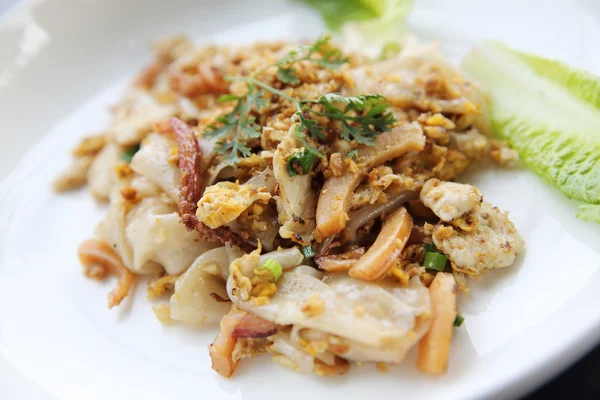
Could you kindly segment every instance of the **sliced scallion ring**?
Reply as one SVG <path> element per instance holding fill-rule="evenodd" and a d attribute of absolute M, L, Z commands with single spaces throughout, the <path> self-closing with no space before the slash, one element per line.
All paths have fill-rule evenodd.
<path fill-rule="evenodd" d="M 440 253 L 431 251 L 426 253 L 423 264 L 426 268 L 442 272 L 444 271 L 447 261 L 447 257 Z"/>
<path fill-rule="evenodd" d="M 259 270 L 268 270 L 273 276 L 275 281 L 278 281 L 281 276 L 283 272 L 282 268 L 279 262 L 272 258 L 268 258 L 263 265 L 259 267 Z"/>

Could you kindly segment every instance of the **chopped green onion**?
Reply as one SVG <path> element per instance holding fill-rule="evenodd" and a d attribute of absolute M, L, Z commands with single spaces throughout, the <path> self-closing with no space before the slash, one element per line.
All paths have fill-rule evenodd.
<path fill-rule="evenodd" d="M 281 276 L 283 272 L 282 268 L 279 262 L 273 258 L 269 258 L 263 265 L 259 267 L 259 270 L 267 269 L 273 276 L 275 281 L 277 281 Z"/>
<path fill-rule="evenodd" d="M 454 322 L 454 326 L 456 327 L 460 327 L 464 321 L 464 316 L 463 318 L 460 314 L 456 314 L 456 316 Z"/>
<path fill-rule="evenodd" d="M 131 163 L 132 159 L 136 153 L 140 150 L 140 144 L 137 144 L 126 149 L 122 152 L 120 157 L 122 161 L 124 161 L 128 163 Z"/>
<path fill-rule="evenodd" d="M 300 250 L 304 257 L 307 259 L 313 258 L 315 255 L 316 254 L 311 244 L 307 246 L 303 247 Z"/>
<path fill-rule="evenodd" d="M 424 243 L 423 246 L 425 250 L 426 254 L 428 252 L 436 252 L 437 249 L 433 243 Z"/>
<path fill-rule="evenodd" d="M 426 268 L 436 270 L 441 272 L 444 271 L 447 261 L 447 257 L 440 253 L 431 251 L 426 253 L 423 264 Z"/>
<path fill-rule="evenodd" d="M 287 162 L 287 170 L 290 177 L 298 175 L 303 175 L 307 174 L 311 171 L 313 164 L 314 158 L 314 154 L 306 149 L 305 150 L 296 152 L 290 156 Z"/>
<path fill-rule="evenodd" d="M 350 151 L 346 154 L 345 158 L 351 159 L 355 158 L 358 154 L 358 150 L 355 149 Z"/>

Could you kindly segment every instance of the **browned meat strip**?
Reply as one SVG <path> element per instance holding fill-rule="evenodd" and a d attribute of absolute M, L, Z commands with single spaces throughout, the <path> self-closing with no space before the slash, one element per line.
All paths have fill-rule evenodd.
<path fill-rule="evenodd" d="M 179 167 L 181 171 L 181 177 L 180 194 L 178 206 L 182 221 L 189 231 L 196 229 L 203 239 L 210 242 L 219 241 L 236 245 L 246 252 L 254 251 L 254 246 L 247 242 L 238 234 L 225 227 L 220 227 L 215 229 L 211 229 L 197 219 L 196 213 L 197 204 L 202 195 L 202 177 L 200 173 L 201 152 L 199 146 L 195 133 L 186 123 L 177 118 L 169 118 L 169 124 L 176 136 L 179 148 Z"/>
<path fill-rule="evenodd" d="M 270 336 L 278 332 L 279 325 L 252 314 L 248 314 L 239 319 L 232 334 L 233 338 L 261 338 Z"/>

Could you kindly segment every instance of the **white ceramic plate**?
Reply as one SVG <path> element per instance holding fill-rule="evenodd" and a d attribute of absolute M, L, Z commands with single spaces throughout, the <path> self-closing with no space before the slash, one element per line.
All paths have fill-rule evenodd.
<path fill-rule="evenodd" d="M 527 250 L 510 270 L 489 272 L 481 281 L 472 283 L 472 296 L 461 298 L 460 308 L 467 321 L 456 333 L 448 374 L 438 379 L 417 374 L 412 354 L 402 366 L 382 374 L 370 366 L 352 369 L 345 377 L 327 380 L 286 370 L 264 358 L 242 363 L 233 380 L 222 379 L 211 370 L 206 347 L 215 335 L 214 327 L 201 330 L 162 326 L 156 321 L 143 290 L 118 310 L 106 310 L 106 294 L 110 287 L 83 279 L 75 251 L 78 243 L 89 236 L 104 210 L 82 192 L 58 197 L 49 191 L 49 181 L 68 161 L 68 151 L 80 136 L 107 125 L 107 106 L 116 99 L 125 81 L 148 60 L 147 42 L 167 34 L 184 32 L 200 41 L 233 42 L 314 36 L 324 28 L 316 15 L 300 4 L 274 0 L 249 1 L 50 0 L 31 2 L 12 11 L 0 25 L 0 173 L 3 178 L 0 204 L 0 399 L 34 398 L 83 399 L 270 399 L 277 395 L 290 400 L 303 398 L 356 399 L 384 397 L 457 399 L 519 396 L 560 371 L 600 339 L 600 228 L 575 219 L 575 207 L 527 171 L 473 170 L 469 174 L 490 202 L 508 211 L 527 242 Z M 418 1 L 409 19 L 409 27 L 425 39 L 441 38 L 447 53 L 457 61 L 483 37 L 498 38 L 515 47 L 564 60 L 600 73 L 597 45 L 600 10 L 594 1 L 502 1 Z"/>

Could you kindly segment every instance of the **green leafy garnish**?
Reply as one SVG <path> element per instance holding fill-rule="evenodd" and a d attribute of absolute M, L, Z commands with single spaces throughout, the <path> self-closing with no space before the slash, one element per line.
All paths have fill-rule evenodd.
<path fill-rule="evenodd" d="M 268 258 L 263 265 L 258 268 L 260 270 L 268 270 L 273 275 L 274 279 L 274 281 L 278 281 L 281 276 L 283 272 L 282 268 L 279 262 L 272 258 Z"/>
<path fill-rule="evenodd" d="M 340 135 L 343 139 L 373 146 L 375 135 L 390 129 L 396 122 L 394 115 L 388 110 L 389 105 L 383 96 L 375 95 L 345 96 L 335 93 L 328 94 L 317 99 L 298 99 L 252 76 L 226 76 L 225 80 L 245 82 L 248 86 L 248 91 L 244 96 L 226 95 L 219 97 L 219 102 L 235 102 L 235 106 L 229 113 L 217 118 L 218 125 L 211 125 L 204 136 L 220 138 L 215 149 L 219 154 L 225 154 L 225 161 L 232 166 L 251 154 L 251 149 L 246 146 L 249 141 L 260 136 L 259 126 L 251 112 L 258 111 L 268 103 L 264 95 L 266 91 L 290 102 L 297 110 L 290 119 L 296 125 L 294 133 L 304 148 L 302 158 L 293 158 L 287 167 L 291 177 L 300 172 L 308 173 L 315 157 L 325 157 L 318 149 L 319 144 L 327 139 L 324 127 L 311 116 L 324 116 L 331 120 L 341 121 L 342 131 Z M 278 68 L 279 79 L 292 84 L 297 79 L 294 63 L 309 59 L 326 68 L 335 68 L 346 61 L 341 52 L 329 46 L 330 36 L 322 36 L 311 46 L 303 46 L 289 53 L 275 64 Z"/>
<path fill-rule="evenodd" d="M 373 57 L 387 58 L 396 54 L 401 48 L 399 41 L 405 32 L 404 20 L 408 14 L 413 4 L 413 0 L 299 0 L 314 7 L 321 15 L 326 25 L 333 31 L 337 31 L 344 27 L 344 33 L 348 32 L 352 34 L 348 39 L 350 46 Z"/>
<path fill-rule="evenodd" d="M 319 97 L 317 101 L 324 106 L 326 112 L 315 112 L 316 114 L 327 117 L 330 119 L 342 121 L 343 131 L 341 135 L 343 139 L 350 141 L 355 140 L 359 143 L 369 145 L 373 145 L 375 136 L 380 133 L 390 129 L 396 121 L 394 115 L 388 110 L 389 106 L 384 97 L 379 95 L 344 96 L 334 93 Z M 342 108 L 336 106 L 341 103 L 346 105 Z"/>
<path fill-rule="evenodd" d="M 121 153 L 120 157 L 122 161 L 124 161 L 129 164 L 132 160 L 134 156 L 140 149 L 140 144 L 136 144 L 126 149 Z"/>
<path fill-rule="evenodd" d="M 344 57 L 343 53 L 338 49 L 330 45 L 331 35 L 321 35 L 312 45 L 306 46 L 301 46 L 291 51 L 284 56 L 275 64 L 278 69 L 276 73 L 277 79 L 286 84 L 299 84 L 300 80 L 297 75 L 297 71 L 293 64 L 303 61 L 309 60 L 326 69 L 337 69 L 344 63 L 348 62 L 348 58 Z"/>
<path fill-rule="evenodd" d="M 297 124 L 294 132 L 297 139 L 301 142 L 305 149 L 314 155 L 322 159 L 324 156 L 319 150 L 319 149 L 312 144 L 309 140 L 305 132 L 308 126 L 302 123 Z M 307 120 L 313 122 L 315 121 L 309 120 Z"/>
<path fill-rule="evenodd" d="M 577 214 L 577 217 L 585 221 L 600 223 L 600 205 L 585 204 L 580 206 L 580 213 Z"/>
<path fill-rule="evenodd" d="M 573 68 L 562 63 L 515 51 L 501 43 L 488 41 L 468 55 L 463 63 L 464 68 L 489 90 L 491 119 L 495 133 L 508 140 L 511 146 L 517 150 L 524 163 L 550 184 L 562 191 L 567 197 L 584 203 L 578 216 L 583 219 L 600 222 L 600 159 L 600 121 L 599 96 L 600 78 L 588 72 Z"/>
<path fill-rule="evenodd" d="M 276 75 L 277 79 L 284 83 L 289 84 L 296 84 L 300 82 L 299 78 L 296 76 L 296 72 L 295 68 L 291 67 L 289 67 L 279 66 L 278 71 L 277 69 Z"/>
<path fill-rule="evenodd" d="M 328 27 L 334 31 L 340 29 L 343 24 L 348 21 L 359 21 L 370 20 L 381 16 L 385 9 L 385 0 L 301 0 L 304 2 L 316 8 L 321 14 Z"/>
<path fill-rule="evenodd" d="M 460 327 L 464 321 L 464 316 L 463 318 L 460 314 L 456 314 L 454 322 L 454 327 Z"/>
<path fill-rule="evenodd" d="M 220 126 L 211 125 L 204 135 L 207 137 L 218 137 L 223 139 L 216 143 L 215 152 L 226 155 L 224 161 L 229 165 L 234 165 L 240 161 L 240 155 L 245 158 L 251 154 L 251 150 L 246 145 L 248 140 L 260 137 L 260 131 L 258 126 L 255 121 L 255 117 L 249 113 L 255 108 L 258 112 L 267 104 L 267 100 L 263 97 L 264 91 L 256 89 L 254 85 L 250 85 L 246 96 L 241 97 L 232 95 L 223 95 L 218 98 L 219 102 L 224 102 L 235 101 L 235 105 L 232 111 L 224 115 L 217 118 Z"/>
<path fill-rule="evenodd" d="M 305 149 L 291 155 L 288 159 L 287 164 L 287 170 L 290 177 L 298 175 L 305 175 L 309 173 L 312 168 L 315 155 L 310 150 Z"/>
<path fill-rule="evenodd" d="M 349 151 L 346 155 L 345 158 L 349 159 L 353 159 L 354 158 L 358 155 L 359 151 L 357 149 Z"/>
<path fill-rule="evenodd" d="M 428 251 L 425 255 L 424 259 L 423 266 L 428 269 L 432 269 L 440 272 L 444 272 L 447 261 L 447 257 L 443 254 L 433 251 Z"/>
<path fill-rule="evenodd" d="M 538 74 L 551 81 L 567 89 L 570 93 L 591 105 L 597 109 L 600 109 L 600 79 L 595 75 L 585 70 L 572 67 L 560 62 L 530 54 L 513 50 L 514 54 L 522 60 Z"/>
<path fill-rule="evenodd" d="M 317 254 L 311 244 L 307 246 L 303 247 L 300 250 L 303 255 L 306 259 L 310 259 L 315 257 L 314 256 Z"/>

